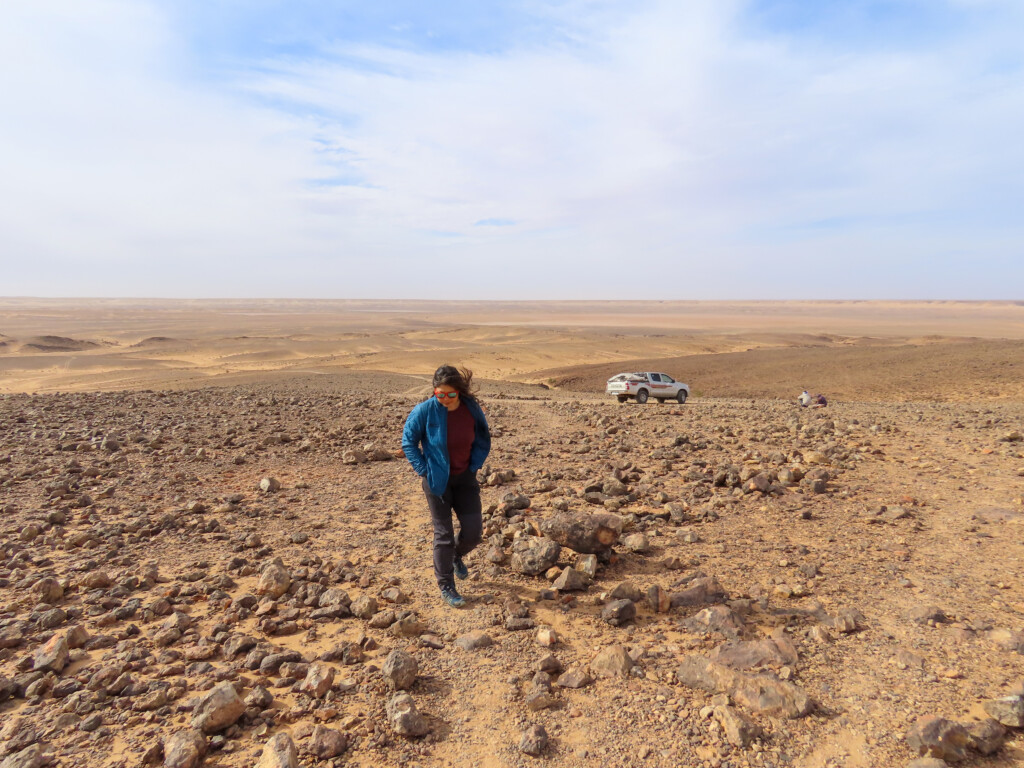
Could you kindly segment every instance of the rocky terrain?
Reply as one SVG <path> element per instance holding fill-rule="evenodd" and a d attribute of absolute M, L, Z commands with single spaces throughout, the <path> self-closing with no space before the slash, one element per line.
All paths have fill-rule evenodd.
<path fill-rule="evenodd" d="M 467 608 L 452 610 L 440 601 L 431 571 L 429 518 L 418 482 L 399 450 L 401 425 L 417 397 L 340 378 L 298 376 L 275 383 L 192 390 L 0 396 L 0 766 L 520 766 L 689 766 L 739 768 L 939 765 L 1012 766 L 1024 763 L 1024 603 L 1020 563 L 1024 561 L 1024 406 L 843 402 L 805 411 L 781 400 L 695 399 L 683 406 L 619 404 L 597 396 L 487 381 L 481 394 L 494 432 L 494 449 L 484 470 L 485 542 L 468 559 Z"/>

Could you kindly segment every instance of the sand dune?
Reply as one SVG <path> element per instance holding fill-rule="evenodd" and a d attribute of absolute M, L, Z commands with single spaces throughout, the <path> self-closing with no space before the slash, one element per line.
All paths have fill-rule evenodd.
<path fill-rule="evenodd" d="M 443 361 L 469 365 L 482 377 L 597 391 L 610 374 L 630 367 L 675 370 L 705 396 L 791 396 L 794 389 L 810 386 L 843 397 L 911 399 L 1020 398 L 1019 372 L 1024 338 L 1024 304 L 1015 302 L 451 302 L 251 300 L 175 301 L 0 299 L 0 392 L 176 387 L 229 380 L 239 375 L 295 371 L 326 373 L 386 371 L 423 377 Z"/>

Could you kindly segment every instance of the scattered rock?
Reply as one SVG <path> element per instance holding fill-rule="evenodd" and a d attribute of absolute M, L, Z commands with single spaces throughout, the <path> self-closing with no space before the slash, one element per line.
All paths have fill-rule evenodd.
<path fill-rule="evenodd" d="M 467 651 L 475 650 L 481 648 L 487 647 L 494 644 L 493 640 L 487 633 L 482 630 L 476 630 L 458 637 L 455 641 L 455 645 Z"/>
<path fill-rule="evenodd" d="M 389 688 L 393 690 L 405 690 L 411 687 L 414 683 L 418 674 L 418 664 L 415 658 L 402 649 L 395 649 L 388 655 L 381 669 L 382 674 Z"/>
<path fill-rule="evenodd" d="M 239 696 L 233 684 L 229 682 L 224 682 L 214 687 L 201 701 L 194 711 L 191 725 L 206 734 L 218 732 L 234 724 L 245 711 L 245 704 Z"/>
<path fill-rule="evenodd" d="M 547 538 L 527 536 L 516 540 L 513 544 L 513 553 L 510 564 L 513 570 L 526 575 L 536 576 L 545 572 L 556 563 L 560 554 L 561 548 L 557 543 Z"/>
<path fill-rule="evenodd" d="M 62 635 L 54 635 L 37 651 L 33 658 L 33 671 L 50 671 L 60 674 L 69 663 L 70 657 L 67 639 Z"/>
<path fill-rule="evenodd" d="M 558 641 L 558 637 L 556 631 L 549 627 L 542 627 L 537 634 L 537 642 L 542 646 L 549 647 L 555 645 Z"/>
<path fill-rule="evenodd" d="M 164 744 L 164 768 L 196 768 L 201 762 L 207 750 L 206 740 L 200 732 L 193 730 L 185 730 L 173 734 Z"/>
<path fill-rule="evenodd" d="M 768 638 L 763 640 L 743 641 L 728 641 L 715 648 L 710 655 L 713 660 L 736 670 L 749 670 L 764 667 L 772 667 L 777 668 L 787 664 L 791 665 L 797 663 L 797 654 L 793 645 L 783 638 Z"/>
<path fill-rule="evenodd" d="M 521 752 L 530 756 L 537 757 L 543 752 L 547 745 L 549 737 L 543 726 L 538 724 L 534 724 L 524 731 L 520 739 L 519 748 Z"/>
<path fill-rule="evenodd" d="M 41 748 L 38 744 L 34 744 L 6 757 L 0 764 L 0 768 L 41 768 L 47 763 Z"/>
<path fill-rule="evenodd" d="M 323 698 L 331 688 L 333 684 L 335 676 L 335 672 L 333 668 L 320 662 L 315 662 L 310 665 L 305 678 L 301 684 L 300 689 L 303 692 L 314 698 L 319 699 Z"/>
<path fill-rule="evenodd" d="M 907 732 L 906 738 L 909 748 L 921 756 L 939 758 L 948 762 L 960 762 L 967 758 L 968 733 L 964 727 L 957 723 L 938 716 L 925 716 L 918 719 Z"/>
<path fill-rule="evenodd" d="M 651 609 L 658 613 L 663 613 L 668 612 L 671 608 L 671 595 L 658 585 L 652 585 L 647 591 L 645 596 L 647 602 Z"/>
<path fill-rule="evenodd" d="M 614 645 L 602 649 L 590 663 L 590 669 L 596 677 L 622 677 L 627 676 L 634 665 L 634 661 L 624 647 L 620 645 Z"/>
<path fill-rule="evenodd" d="M 343 732 L 318 725 L 314 729 L 308 747 L 308 751 L 321 760 L 327 760 L 342 754 L 349 748 L 349 735 Z"/>
<path fill-rule="evenodd" d="M 939 758 L 925 757 L 921 757 L 913 760 L 907 764 L 906 768 L 948 768 L 949 764 Z"/>
<path fill-rule="evenodd" d="M 598 557 L 594 554 L 580 554 L 577 559 L 574 568 L 588 578 L 592 580 L 596 578 L 598 567 Z"/>
<path fill-rule="evenodd" d="M 297 751 L 291 737 L 285 731 L 274 734 L 265 746 L 258 762 L 255 768 L 299 768 Z"/>
<path fill-rule="evenodd" d="M 726 705 L 722 705 L 714 707 L 714 716 L 725 732 L 728 740 L 733 745 L 746 749 L 753 741 L 761 735 L 761 728 L 746 716 L 734 708 Z"/>
<path fill-rule="evenodd" d="M 623 528 L 623 521 L 620 516 L 608 513 L 584 514 L 568 512 L 561 512 L 542 521 L 540 527 L 543 534 L 558 544 L 579 553 L 588 554 L 598 554 L 606 551 L 617 543 Z"/>
<path fill-rule="evenodd" d="M 620 626 L 635 619 L 637 612 L 635 603 L 627 599 L 613 600 L 602 608 L 601 619 L 613 626 Z"/>
<path fill-rule="evenodd" d="M 562 592 L 586 590 L 588 584 L 586 579 L 582 574 L 571 567 L 566 567 L 552 584 L 552 586 Z"/>
<path fill-rule="evenodd" d="M 965 725 L 968 736 L 968 747 L 973 750 L 983 755 L 990 755 L 996 753 L 1003 745 L 1007 735 L 1007 729 L 994 719 L 986 719 L 979 722 L 970 723 Z"/>
<path fill-rule="evenodd" d="M 564 688 L 577 689 L 585 687 L 593 683 L 593 679 L 585 669 L 579 668 L 571 668 L 560 675 L 557 681 L 557 685 Z"/>
<path fill-rule="evenodd" d="M 985 701 L 982 705 L 985 712 L 1001 725 L 1013 728 L 1024 728 L 1024 696 L 1009 696 Z"/>
<path fill-rule="evenodd" d="M 650 549 L 650 543 L 646 535 L 642 533 L 636 533 L 628 535 L 623 541 L 623 544 L 626 549 L 635 553 L 647 553 Z"/>
<path fill-rule="evenodd" d="M 408 693 L 397 693 L 389 701 L 386 707 L 388 719 L 394 732 L 402 736 L 413 737 L 423 736 L 430 731 L 429 724 L 416 708 L 413 698 Z"/>
<path fill-rule="evenodd" d="M 724 602 L 728 596 L 723 587 L 714 576 L 694 579 L 688 588 L 671 596 L 671 604 L 673 608 L 697 606 Z"/>
<path fill-rule="evenodd" d="M 690 687 L 713 693 L 726 693 L 735 702 L 753 712 L 789 718 L 797 718 L 805 716 L 813 710 L 814 704 L 812 699 L 795 685 L 764 675 L 753 675 L 739 672 L 701 656 L 690 656 L 685 658 L 675 674 L 679 682 Z"/>
<path fill-rule="evenodd" d="M 272 563 L 263 570 L 256 588 L 256 594 L 261 595 L 266 595 L 273 599 L 279 598 L 291 587 L 291 578 L 287 570 L 281 565 L 277 563 Z"/>
<path fill-rule="evenodd" d="M 609 594 L 610 600 L 617 600 L 624 599 L 636 602 L 642 599 L 642 594 L 639 588 L 633 582 L 625 581 L 618 584 L 613 588 Z"/>
<path fill-rule="evenodd" d="M 350 604 L 350 610 L 353 616 L 365 620 L 369 620 L 376 614 L 379 609 L 378 601 L 373 596 L 363 595 L 358 598 Z"/>

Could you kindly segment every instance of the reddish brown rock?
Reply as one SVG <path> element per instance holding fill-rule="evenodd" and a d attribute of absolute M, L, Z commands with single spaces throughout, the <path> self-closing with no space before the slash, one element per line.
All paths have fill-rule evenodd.
<path fill-rule="evenodd" d="M 597 554 L 608 550 L 619 540 L 623 526 L 622 517 L 608 513 L 584 514 L 563 512 L 541 522 L 540 528 L 543 534 L 560 545 L 582 554 Z"/>
<path fill-rule="evenodd" d="M 958 723 L 938 716 L 925 716 L 918 719 L 907 732 L 906 739 L 909 747 L 920 756 L 939 758 L 948 762 L 959 762 L 965 760 L 968 755 L 967 748 L 969 737 L 965 728 Z"/>
<path fill-rule="evenodd" d="M 741 673 L 701 656 L 688 656 L 677 670 L 676 677 L 683 685 L 714 693 L 726 693 L 738 704 L 754 712 L 790 718 L 804 717 L 814 709 L 814 701 L 795 685 L 764 675 L 753 675 Z"/>

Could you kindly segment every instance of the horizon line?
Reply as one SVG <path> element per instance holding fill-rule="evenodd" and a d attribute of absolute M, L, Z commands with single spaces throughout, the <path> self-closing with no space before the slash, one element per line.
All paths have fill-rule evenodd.
<path fill-rule="evenodd" d="M 1003 304 L 1024 306 L 1024 298 L 987 298 L 977 299 L 955 298 L 782 298 L 706 298 L 702 299 L 682 298 L 539 298 L 535 299 L 483 298 L 472 299 L 375 297 L 371 298 L 337 297 L 253 296 L 240 297 L 218 296 L 191 297 L 185 296 L 164 297 L 152 296 L 53 296 L 16 295 L 0 297 L 0 301 L 134 301 L 157 302 L 301 302 L 324 303 L 339 302 L 358 303 L 455 304 L 575 304 L 598 303 L 631 304 L 710 304 L 714 303 L 753 304 L 815 304 L 819 303 L 840 304 L 890 303 L 913 304 Z"/>

